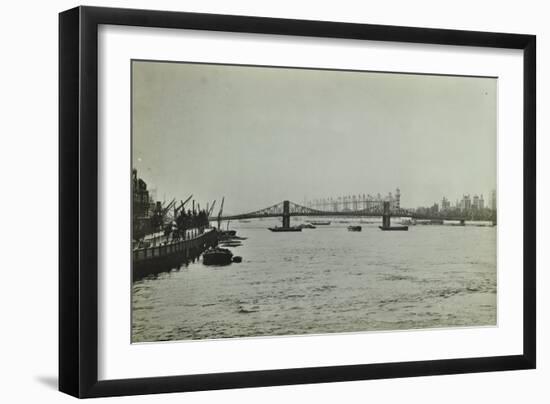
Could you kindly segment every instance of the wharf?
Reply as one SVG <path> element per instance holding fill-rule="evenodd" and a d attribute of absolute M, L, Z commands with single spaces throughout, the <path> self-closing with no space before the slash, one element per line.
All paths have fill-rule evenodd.
<path fill-rule="evenodd" d="M 216 246 L 218 242 L 218 232 L 214 229 L 207 229 L 202 233 L 192 238 L 178 240 L 158 245 L 134 249 L 132 255 L 132 272 L 134 280 L 140 279 L 148 275 L 167 271 L 178 266 L 184 262 L 198 258 L 200 254 L 210 247 Z"/>

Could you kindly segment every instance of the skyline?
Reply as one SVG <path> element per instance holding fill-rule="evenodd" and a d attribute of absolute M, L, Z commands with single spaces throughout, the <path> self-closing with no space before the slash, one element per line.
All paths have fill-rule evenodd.
<path fill-rule="evenodd" d="M 455 197 L 449 197 L 445 195 L 441 196 L 438 200 L 427 201 L 423 204 L 412 206 L 406 203 L 407 197 L 403 198 L 403 194 L 401 194 L 401 201 L 405 200 L 405 203 L 402 202 L 402 207 L 406 209 L 414 209 L 418 208 L 429 207 L 436 203 L 440 205 L 443 198 L 446 198 L 451 205 L 451 207 L 455 207 L 462 200 L 463 196 L 469 195 L 471 197 L 478 196 L 483 198 L 486 207 L 491 203 L 491 191 L 485 193 L 465 192 Z M 155 196 L 155 200 L 168 202 L 175 197 L 165 193 L 160 195 L 157 188 L 148 186 L 148 190 Z M 291 201 L 300 205 L 307 206 L 317 200 L 329 200 L 331 197 L 323 198 L 313 198 L 306 200 L 304 196 L 301 200 Z M 357 196 L 362 196 L 364 193 L 358 194 L 349 193 L 349 194 L 340 195 L 333 197 L 333 200 L 339 198 Z M 212 200 L 202 200 L 199 195 L 197 199 L 193 194 L 193 199 L 203 204 L 212 202 Z M 371 193 L 367 194 L 365 191 L 364 195 L 369 195 L 376 197 L 378 193 Z M 380 193 L 382 198 L 386 197 L 389 193 Z M 245 212 L 237 212 L 227 211 L 227 213 L 235 214 Z M 268 206 L 263 206 L 253 210 L 259 210 Z M 221 197 L 217 200 L 217 204 L 221 201 Z"/>
<path fill-rule="evenodd" d="M 486 200 L 496 185 L 496 79 L 365 72 L 357 72 L 134 61 L 132 65 L 133 91 L 133 165 L 151 189 L 157 188 L 157 197 L 183 199 L 191 194 L 202 203 L 226 196 L 226 212 L 241 212 L 260 209 L 285 199 L 301 204 L 303 200 L 361 194 L 386 194 L 400 187 L 402 195 L 402 205 L 411 208 L 439 203 L 444 195 L 452 202 L 463 194 L 483 194 Z"/>

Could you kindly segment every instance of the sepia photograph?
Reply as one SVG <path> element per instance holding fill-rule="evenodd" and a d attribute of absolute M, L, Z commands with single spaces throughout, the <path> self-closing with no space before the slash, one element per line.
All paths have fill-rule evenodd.
<path fill-rule="evenodd" d="M 132 165 L 129 177 L 132 193 L 131 343 L 330 334 L 497 326 L 497 78 L 410 73 L 199 63 L 176 61 L 131 60 L 131 121 Z"/>

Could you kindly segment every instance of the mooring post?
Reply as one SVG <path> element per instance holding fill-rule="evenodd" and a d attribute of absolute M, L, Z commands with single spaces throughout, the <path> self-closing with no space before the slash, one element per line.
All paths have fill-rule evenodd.
<path fill-rule="evenodd" d="M 289 228 L 290 226 L 290 202 L 287 200 L 286 199 L 283 203 L 283 220 L 282 227 L 285 228 Z"/>

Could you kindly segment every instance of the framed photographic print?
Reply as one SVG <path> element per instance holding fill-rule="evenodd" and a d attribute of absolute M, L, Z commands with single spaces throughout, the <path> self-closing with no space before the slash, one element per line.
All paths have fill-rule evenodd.
<path fill-rule="evenodd" d="M 536 367 L 535 211 L 535 36 L 527 35 L 175 12 L 80 7 L 60 13 L 60 324 L 60 390 L 78 398 L 523 369 Z"/>

